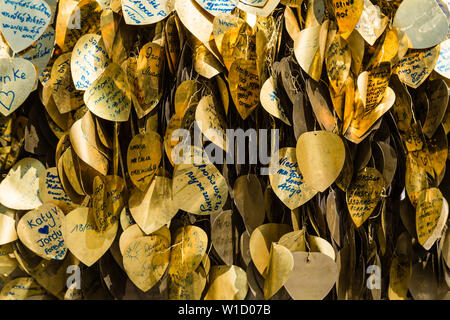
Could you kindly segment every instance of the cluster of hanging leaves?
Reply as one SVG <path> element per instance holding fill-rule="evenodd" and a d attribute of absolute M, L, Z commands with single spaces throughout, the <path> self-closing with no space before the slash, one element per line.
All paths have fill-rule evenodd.
<path fill-rule="evenodd" d="M 449 9 L 446 0 L 158 0 L 154 1 L 108 0 L 33 0 L 22 2 L 0 0 L 0 169 L 0 299 L 442 299 L 450 297 L 450 233 L 448 225 L 450 182 L 446 169 L 450 126 L 449 91 Z M 231 153 L 236 147 L 225 133 L 227 129 L 257 129 L 244 155 Z M 279 148 L 266 163 L 251 160 L 275 140 Z M 176 134 L 181 129 L 193 136 L 200 129 L 199 142 Z M 264 140 L 260 129 L 276 129 Z M 261 171 L 269 165 L 274 169 L 268 176 Z M 175 152 L 181 146 L 188 147 L 182 155 Z"/>

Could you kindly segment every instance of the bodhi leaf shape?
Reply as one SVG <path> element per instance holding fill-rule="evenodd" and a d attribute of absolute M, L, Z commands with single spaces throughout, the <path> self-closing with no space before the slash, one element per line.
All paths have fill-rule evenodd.
<path fill-rule="evenodd" d="M 325 131 L 314 131 L 302 134 L 299 138 L 297 142 L 296 152 L 299 169 L 307 185 L 318 191 L 322 192 L 332 184 L 338 177 L 343 167 L 345 160 L 345 148 L 341 138 L 337 135 L 333 133 Z"/>

